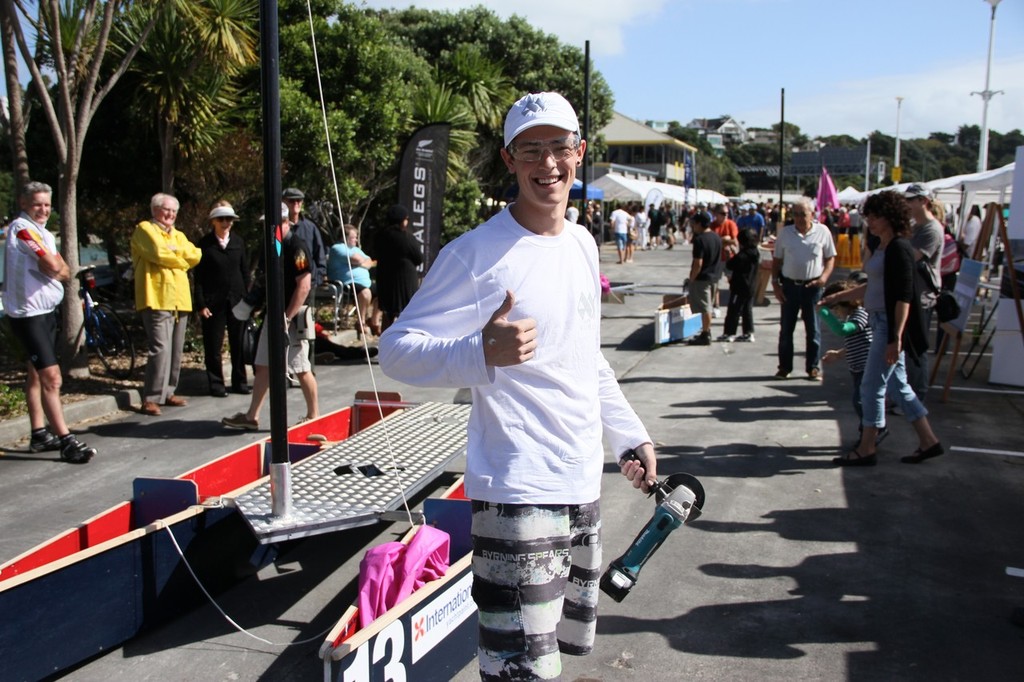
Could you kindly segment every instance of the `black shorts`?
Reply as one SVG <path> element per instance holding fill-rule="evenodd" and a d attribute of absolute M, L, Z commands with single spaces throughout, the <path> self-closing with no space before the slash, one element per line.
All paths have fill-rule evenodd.
<path fill-rule="evenodd" d="M 57 323 L 56 312 L 52 311 L 46 314 L 22 318 L 9 317 L 11 331 L 22 346 L 31 364 L 38 370 L 59 364 L 56 355 Z"/>

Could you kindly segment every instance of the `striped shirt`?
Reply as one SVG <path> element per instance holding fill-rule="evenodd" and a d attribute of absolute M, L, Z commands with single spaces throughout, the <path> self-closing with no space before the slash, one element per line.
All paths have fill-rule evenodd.
<path fill-rule="evenodd" d="M 869 323 L 869 316 L 864 307 L 857 307 L 849 316 L 846 322 L 854 324 L 858 330 L 843 338 L 846 359 L 849 370 L 855 373 L 862 373 L 865 368 L 872 337 L 872 333 Z"/>

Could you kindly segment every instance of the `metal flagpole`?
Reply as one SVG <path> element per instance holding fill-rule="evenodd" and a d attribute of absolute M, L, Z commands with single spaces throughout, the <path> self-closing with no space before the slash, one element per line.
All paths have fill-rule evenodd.
<path fill-rule="evenodd" d="M 783 199 L 784 191 L 784 152 L 785 130 L 785 89 L 782 87 L 780 98 L 780 125 L 779 148 L 779 201 L 780 221 L 784 221 L 784 213 L 783 215 L 784 205 Z"/>
<path fill-rule="evenodd" d="M 983 109 L 979 156 L 977 171 L 982 172 L 988 170 L 988 148 L 989 134 L 987 117 L 989 102 L 994 95 L 1002 93 L 1004 91 L 990 91 L 990 79 L 994 40 L 996 9 L 1001 0 L 985 0 L 991 7 L 991 15 L 985 83 L 985 90 L 981 92 L 971 92 L 981 96 L 983 100 Z"/>
<path fill-rule="evenodd" d="M 589 141 L 590 98 L 591 80 L 590 57 L 590 41 L 586 39 L 585 44 L 584 73 L 584 91 L 582 137 Z M 585 221 L 586 212 L 589 205 L 588 189 L 590 172 L 590 162 L 591 156 L 588 149 L 584 156 L 581 168 L 582 198 L 582 208 L 581 215 Z M 603 243 L 603 235 L 597 235 L 596 240 L 599 245 Z M 593 232 L 593 223 L 589 228 Z"/>
<path fill-rule="evenodd" d="M 288 516 L 291 511 L 291 492 L 287 437 L 287 415 L 284 359 L 286 350 L 285 341 L 282 263 L 280 257 L 281 193 L 281 178 L 279 70 L 279 32 L 277 0 L 261 0 L 260 9 L 261 77 L 264 157 L 264 208 L 265 224 L 264 251 L 267 282 L 267 309 L 264 323 L 267 327 L 272 460 L 270 472 L 273 516 Z"/>

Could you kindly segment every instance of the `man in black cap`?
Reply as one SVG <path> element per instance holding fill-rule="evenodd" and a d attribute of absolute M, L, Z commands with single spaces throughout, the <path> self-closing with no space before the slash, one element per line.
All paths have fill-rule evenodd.
<path fill-rule="evenodd" d="M 306 244 L 312 257 L 314 268 L 313 272 L 312 287 L 314 289 L 326 280 L 327 254 L 320 231 L 316 225 L 308 218 L 302 215 L 304 193 L 297 188 L 291 187 L 284 190 L 282 198 L 289 211 L 289 221 L 293 225 L 292 229 Z"/>
<path fill-rule="evenodd" d="M 306 245 L 312 260 L 311 265 L 311 285 L 306 303 L 313 306 L 316 288 L 326 281 L 327 273 L 327 252 L 319 229 L 313 221 L 302 215 L 304 193 L 296 187 L 288 187 L 282 193 L 283 204 L 288 207 L 288 219 L 292 226 L 292 230 Z M 289 370 L 287 377 L 289 385 L 293 387 L 300 385 L 297 377 Z M 315 353 L 314 344 L 309 344 L 309 359 L 311 364 L 315 363 Z"/>

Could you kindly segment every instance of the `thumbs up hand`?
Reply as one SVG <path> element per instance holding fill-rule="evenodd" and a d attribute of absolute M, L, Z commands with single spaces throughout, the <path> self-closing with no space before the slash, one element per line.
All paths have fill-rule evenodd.
<path fill-rule="evenodd" d="M 494 312 L 489 321 L 482 330 L 485 365 L 500 367 L 521 364 L 532 358 L 537 345 L 536 341 L 537 333 L 535 319 L 525 318 L 510 322 L 507 317 L 515 305 L 515 296 L 509 289 L 503 302 Z"/>

